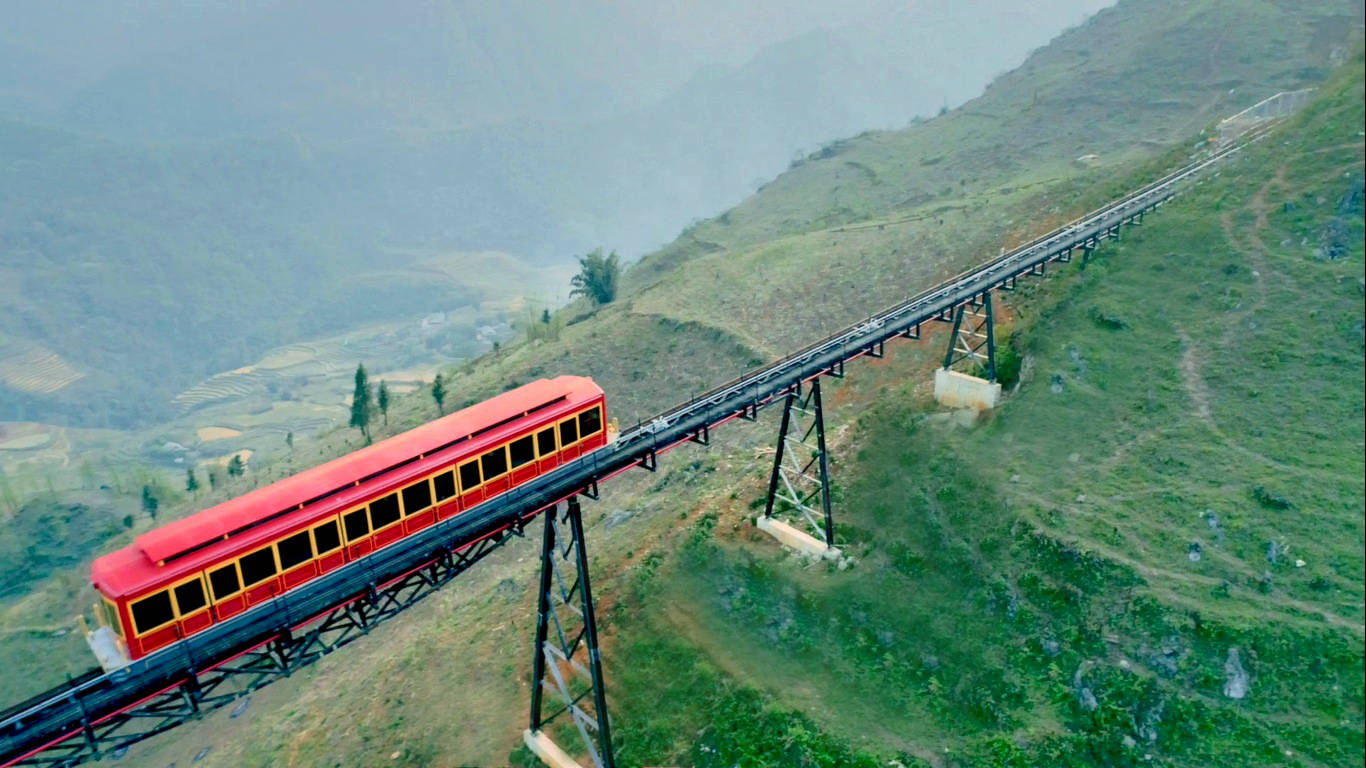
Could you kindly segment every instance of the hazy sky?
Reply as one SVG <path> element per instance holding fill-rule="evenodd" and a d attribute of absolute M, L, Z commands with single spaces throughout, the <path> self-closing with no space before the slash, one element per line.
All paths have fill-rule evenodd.
<path fill-rule="evenodd" d="M 616 12 L 650 29 L 659 37 L 681 46 L 707 51 L 732 63 L 737 63 L 765 46 L 817 28 L 832 28 L 874 26 L 894 16 L 926 12 L 947 6 L 976 5 L 985 13 L 1004 12 L 1038 6 L 1055 6 L 1061 27 L 1077 23 L 1097 10 L 1113 4 L 1113 0 L 1043 0 L 958 0 L 946 3 L 942 0 L 742 0 L 653 0 L 646 2 L 631 0 L 604 0 Z"/>

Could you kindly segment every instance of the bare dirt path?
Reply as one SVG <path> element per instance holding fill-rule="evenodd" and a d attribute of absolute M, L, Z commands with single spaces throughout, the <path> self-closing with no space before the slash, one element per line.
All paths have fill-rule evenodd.
<path fill-rule="evenodd" d="M 1197 349 L 1192 338 L 1179 324 L 1176 329 L 1182 343 L 1183 349 L 1179 365 L 1184 388 L 1193 405 L 1193 415 L 1199 420 L 1212 423 L 1210 402 L 1211 396 L 1207 383 L 1201 373 Z"/>
<path fill-rule="evenodd" d="M 1200 604 L 1172 589 L 1172 585 L 1180 583 L 1213 589 L 1222 582 L 1221 578 L 1154 566 L 1127 554 L 1125 550 L 1140 552 L 1146 549 L 1144 536 L 1128 529 L 1127 525 L 1103 513 L 1057 502 L 1037 493 L 1016 490 L 1012 495 L 1042 509 L 1059 509 L 1071 517 L 1088 517 L 1099 520 L 1118 533 L 1126 544 L 1123 549 L 1067 527 L 1057 526 L 1037 515 L 1030 514 L 1022 508 L 1015 510 L 1032 524 L 1061 541 L 1074 541 L 1106 558 L 1130 568 L 1150 581 L 1149 587 L 1160 593 L 1164 600 L 1198 609 Z M 1277 612 L 1276 620 L 1304 623 L 1307 616 L 1316 616 L 1332 626 L 1348 630 L 1358 636 L 1366 636 L 1366 626 L 1359 620 L 1340 615 L 1321 606 L 1274 591 L 1260 598 L 1281 609 L 1290 609 L 1299 613 Z M 1245 561 L 1231 557 L 1219 559 L 1249 577 L 1256 579 L 1259 575 Z M 1104 499 L 1087 502 L 1092 506 L 1105 503 Z"/>

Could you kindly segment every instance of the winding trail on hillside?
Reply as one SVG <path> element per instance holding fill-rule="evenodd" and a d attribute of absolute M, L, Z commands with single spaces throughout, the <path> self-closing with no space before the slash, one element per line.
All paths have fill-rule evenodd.
<path fill-rule="evenodd" d="M 1281 163 L 1273 177 L 1262 184 L 1242 210 L 1252 214 L 1252 224 L 1241 235 L 1233 219 L 1235 211 L 1224 212 L 1219 218 L 1223 234 L 1230 247 L 1247 257 L 1251 264 L 1256 294 L 1248 306 L 1238 305 L 1231 312 L 1219 345 L 1227 348 L 1235 344 L 1237 335 L 1249 329 L 1250 321 L 1267 307 L 1268 278 L 1284 279 L 1284 275 L 1274 268 L 1270 260 L 1274 255 L 1261 236 L 1269 224 L 1270 207 L 1268 199 L 1273 190 L 1287 191 L 1289 187 L 1287 176 L 1289 163 Z M 1183 344 L 1183 354 L 1179 365 L 1186 390 L 1195 405 L 1196 416 L 1208 426 L 1215 437 L 1232 450 L 1277 471 L 1307 479 L 1332 478 L 1338 476 L 1329 470 L 1293 465 L 1251 449 L 1222 430 L 1212 412 L 1210 391 L 1200 371 L 1204 353 L 1181 327 L 1176 327 Z"/>
<path fill-rule="evenodd" d="M 1182 583 L 1205 588 L 1213 588 L 1224 582 L 1221 578 L 1160 567 L 1146 563 L 1095 537 L 1084 535 L 1068 527 L 1057 526 L 1022 507 L 1014 510 L 1034 525 L 1060 541 L 1077 543 L 1107 559 L 1130 568 L 1149 580 L 1148 587 L 1161 594 L 1163 598 L 1195 610 L 1206 606 L 1160 583 Z M 1358 637 L 1366 636 L 1366 628 L 1362 621 L 1343 616 L 1316 605 L 1276 591 L 1257 598 L 1260 603 L 1300 612 L 1296 613 L 1277 612 L 1276 619 L 1289 622 L 1306 623 L 1307 616 L 1316 616 L 1329 625 L 1348 630 Z M 1140 552 L 1149 548 L 1147 539 L 1131 530 L 1129 526 L 1105 514 L 1084 509 L 1079 506 L 1058 503 L 1041 494 L 1020 490 L 1011 495 L 1042 509 L 1055 509 L 1073 517 L 1086 517 L 1100 522 L 1118 532 L 1132 550 Z M 1218 558 L 1251 579 L 1261 577 L 1246 562 L 1231 555 Z M 1096 499 L 1088 504 L 1105 505 L 1106 499 Z M 1205 551 L 1219 552 L 1214 547 Z"/>

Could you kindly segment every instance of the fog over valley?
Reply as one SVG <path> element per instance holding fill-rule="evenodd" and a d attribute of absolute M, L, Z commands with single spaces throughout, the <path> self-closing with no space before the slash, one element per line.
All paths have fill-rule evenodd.
<path fill-rule="evenodd" d="M 1056 0 L 998 13 L 990 2 L 763 3 L 647 6 L 606 0 L 571 4 L 424 2 L 83 3 L 61 0 L 9 8 L 0 36 L 0 391 L 0 419 L 128 428 L 175 414 L 174 397 L 212 375 L 251 364 L 273 347 L 388 321 L 512 299 L 505 282 L 492 297 L 467 268 L 490 251 L 526 266 L 524 290 L 543 304 L 562 300 L 574 257 L 600 245 L 632 258 L 671 239 L 689 221 L 721 211 L 825 141 L 870 129 L 896 127 L 964 101 L 1029 51 L 1104 3 L 1093 0 Z M 476 349 L 471 338 L 431 344 L 429 361 L 466 356 Z M 33 359 L 51 361 L 47 379 L 13 369 Z M 498 325 L 487 305 L 474 327 Z"/>

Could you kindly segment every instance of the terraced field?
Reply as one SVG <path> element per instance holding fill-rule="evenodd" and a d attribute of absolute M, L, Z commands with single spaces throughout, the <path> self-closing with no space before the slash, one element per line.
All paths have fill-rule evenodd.
<path fill-rule="evenodd" d="M 247 396 L 262 387 L 267 377 L 263 374 L 247 369 L 238 369 L 216 375 L 176 396 L 173 400 L 174 404 L 184 413 L 210 402 L 222 400 L 231 400 Z"/>
<path fill-rule="evenodd" d="M 74 367 L 55 352 L 39 345 L 15 339 L 10 339 L 0 336 L 0 383 L 22 392 L 37 394 L 49 394 L 60 390 L 83 378 L 86 374 Z"/>

